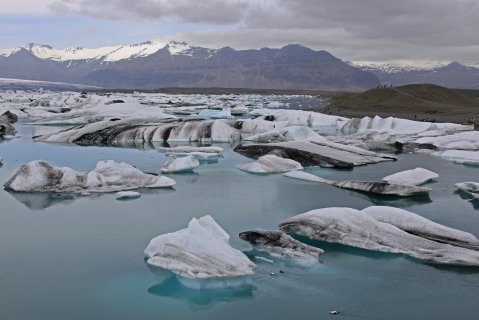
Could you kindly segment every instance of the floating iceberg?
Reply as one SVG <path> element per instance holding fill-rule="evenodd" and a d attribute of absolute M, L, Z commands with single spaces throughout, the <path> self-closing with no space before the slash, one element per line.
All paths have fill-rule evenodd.
<path fill-rule="evenodd" d="M 265 142 L 269 143 L 276 142 L 282 142 L 289 141 L 302 140 L 321 139 L 321 136 L 314 131 L 310 128 L 305 126 L 293 126 L 280 129 L 276 129 L 245 138 L 246 141 Z"/>
<path fill-rule="evenodd" d="M 277 257 L 289 259 L 298 264 L 306 266 L 310 266 L 318 263 L 318 256 L 324 252 L 322 249 L 310 246 L 298 241 L 281 231 L 273 231 L 261 230 L 254 230 L 242 232 L 239 235 L 240 238 L 252 244 L 258 250 L 266 251 L 274 257 Z"/>
<path fill-rule="evenodd" d="M 314 143 L 307 141 L 288 141 L 288 142 L 265 144 L 241 145 L 235 148 L 234 151 L 246 156 L 257 158 L 267 154 L 273 154 L 300 162 L 303 166 L 310 165 L 318 165 L 324 167 L 351 168 L 355 166 L 395 160 L 394 157 L 384 155 L 371 152 L 361 149 L 333 143 L 329 144 L 320 145 L 318 141 Z"/>
<path fill-rule="evenodd" d="M 453 150 L 447 150 L 439 154 L 441 157 L 447 160 L 457 163 L 469 165 L 479 165 L 479 151 L 475 151 Z"/>
<path fill-rule="evenodd" d="M 460 190 L 469 194 L 474 197 L 474 198 L 479 199 L 479 183 L 475 182 L 463 182 L 459 183 L 456 183 L 455 186 Z"/>
<path fill-rule="evenodd" d="M 303 168 L 300 163 L 293 160 L 287 159 L 282 158 L 274 155 L 266 155 L 261 157 L 255 162 L 241 165 L 238 166 L 239 169 L 253 173 L 282 173 L 295 170 L 302 170 Z"/>
<path fill-rule="evenodd" d="M 116 199 L 119 200 L 135 199 L 141 197 L 141 193 L 133 191 L 121 191 L 116 194 Z"/>
<path fill-rule="evenodd" d="M 411 185 L 407 185 L 393 184 L 381 181 L 359 181 L 351 180 L 335 181 L 324 179 L 318 176 L 304 172 L 296 171 L 284 173 L 284 175 L 291 178 L 327 184 L 346 189 L 384 195 L 409 196 L 428 194 L 432 189 Z"/>
<path fill-rule="evenodd" d="M 194 152 L 211 153 L 215 153 L 221 155 L 223 154 L 224 150 L 223 148 L 214 146 L 202 147 L 182 146 L 177 146 L 179 147 L 165 148 L 159 148 L 158 150 L 169 153 L 190 153 Z"/>
<path fill-rule="evenodd" d="M 396 135 L 415 135 L 427 131 L 435 131 L 439 130 L 446 131 L 455 131 L 472 130 L 474 127 L 451 123 L 441 123 L 423 122 L 404 119 L 391 117 L 383 118 L 376 116 L 374 118 L 366 117 L 360 119 L 356 118 L 351 119 L 342 126 L 341 131 L 345 134 L 352 134 L 370 131 L 375 131 L 384 133 L 388 133 Z"/>
<path fill-rule="evenodd" d="M 207 119 L 232 119 L 234 118 L 231 113 L 231 109 L 227 107 L 220 110 L 204 109 L 199 112 L 198 117 L 198 118 Z"/>
<path fill-rule="evenodd" d="M 114 192 L 135 189 L 144 187 L 149 188 L 171 187 L 175 185 L 175 181 L 167 177 L 147 174 L 128 164 L 109 160 L 98 162 L 95 169 L 89 172 L 79 172 L 67 167 L 55 167 L 43 161 L 33 161 L 27 164 L 20 166 L 4 185 L 8 189 L 24 192 L 82 193 L 87 192 Z"/>
<path fill-rule="evenodd" d="M 14 126 L 12 125 L 18 120 L 17 116 L 13 113 L 9 111 L 7 111 L 0 115 L 0 139 L 5 138 L 3 137 L 7 135 L 12 136 L 16 134 L 16 130 Z"/>
<path fill-rule="evenodd" d="M 211 216 L 207 215 L 198 219 L 194 218 L 190 221 L 187 228 L 172 233 L 164 234 L 152 239 L 145 250 L 145 254 L 148 264 L 154 266 L 169 270 L 183 278 L 190 279 L 228 279 L 253 275 L 256 265 L 247 258 L 242 252 L 231 247 L 229 241 L 230 237 L 214 220 Z M 187 281 L 181 283 L 191 284 Z"/>
<path fill-rule="evenodd" d="M 200 164 L 198 160 L 192 155 L 187 155 L 187 156 L 174 159 L 166 162 L 161 170 L 161 172 L 166 173 L 174 173 L 191 171 L 200 166 Z"/>
<path fill-rule="evenodd" d="M 479 240 L 472 234 L 445 226 L 434 222 L 414 213 L 399 208 L 384 206 L 374 206 L 363 209 L 362 211 L 370 216 L 380 222 L 391 224 L 408 233 L 437 242 L 450 244 L 455 246 L 478 250 L 479 250 Z"/>
<path fill-rule="evenodd" d="M 431 144 L 441 149 L 469 150 L 479 150 L 479 131 L 467 131 L 450 134 L 446 134 L 441 136 L 423 137 L 419 138 L 413 141 L 418 144 Z"/>
<path fill-rule="evenodd" d="M 438 174 L 423 168 L 415 168 L 415 169 L 403 171 L 384 177 L 382 180 L 387 182 L 391 184 L 409 185 L 413 185 L 415 186 L 423 184 L 434 179 L 436 179 L 440 176 Z"/>
<path fill-rule="evenodd" d="M 280 229 L 286 232 L 301 235 L 316 240 L 342 244 L 359 248 L 383 252 L 400 253 L 416 258 L 436 263 L 456 265 L 479 266 L 479 251 L 472 250 L 426 239 L 402 230 L 394 225 L 378 221 L 366 213 L 350 208 L 334 208 L 334 207 L 314 210 L 298 215 L 286 220 L 280 224 Z"/>

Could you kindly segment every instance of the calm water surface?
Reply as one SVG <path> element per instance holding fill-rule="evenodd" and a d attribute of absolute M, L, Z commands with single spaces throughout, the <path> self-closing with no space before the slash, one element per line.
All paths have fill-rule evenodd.
<path fill-rule="evenodd" d="M 343 206 L 361 209 L 371 205 L 391 205 L 411 210 L 439 223 L 479 235 L 479 204 L 470 202 L 455 193 L 453 183 L 479 179 L 479 169 L 455 164 L 427 155 L 399 155 L 399 161 L 355 168 L 352 172 L 309 167 L 309 172 L 333 179 L 379 179 L 388 174 L 420 166 L 439 173 L 440 181 L 427 185 L 433 189 L 429 198 L 403 199 L 373 197 L 328 186 L 290 179 L 280 175 L 258 176 L 239 171 L 236 166 L 251 160 L 232 152 L 231 146 L 222 144 L 226 151 L 218 163 L 204 164 L 193 174 L 169 175 L 178 182 L 174 190 L 143 190 L 141 199 L 131 201 L 117 201 L 114 194 L 85 197 L 0 192 L 0 319 L 229 319 L 327 319 L 331 309 L 340 310 L 339 319 L 478 319 L 479 268 L 438 267 L 399 255 L 376 253 L 337 245 L 315 243 L 326 250 L 318 266 L 306 270 L 277 261 L 272 264 L 255 257 L 263 254 L 252 251 L 250 245 L 236 237 L 239 232 L 254 228 L 275 228 L 280 221 L 297 214 L 322 207 Z M 196 291 L 181 286 L 174 276 L 166 272 L 151 272 L 144 261 L 143 251 L 150 239 L 160 234 L 184 228 L 192 217 L 198 217 L 209 213 L 232 237 L 231 244 L 247 253 L 258 265 L 252 286 L 233 289 Z M 0 154 L 6 161 L 0 169 L 0 182 L 4 183 L 19 164 L 39 159 L 78 170 L 91 170 L 99 160 L 111 159 L 130 163 L 147 172 L 157 171 L 167 158 L 157 151 L 100 147 L 82 147 L 32 142 L 31 137 L 46 128 L 18 125 L 22 138 L 0 143 Z"/>

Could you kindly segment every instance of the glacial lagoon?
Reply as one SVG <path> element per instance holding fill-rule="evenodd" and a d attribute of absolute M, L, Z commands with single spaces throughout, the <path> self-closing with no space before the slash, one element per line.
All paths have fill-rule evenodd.
<path fill-rule="evenodd" d="M 174 189 L 141 190 L 142 198 L 129 201 L 117 201 L 114 193 L 85 196 L 61 194 L 45 194 L 0 192 L 0 319 L 255 319 L 328 318 L 330 310 L 339 310 L 338 318 L 375 319 L 474 319 L 478 311 L 476 296 L 479 291 L 479 272 L 477 268 L 434 265 L 400 255 L 374 252 L 338 245 L 302 240 L 325 250 L 318 265 L 311 268 L 302 268 L 254 250 L 237 236 L 239 232 L 255 228 L 276 229 L 279 222 L 300 213 L 319 208 L 337 206 L 361 209 L 373 205 L 389 205 L 410 210 L 436 222 L 479 235 L 479 204 L 456 192 L 454 183 L 478 178 L 478 168 L 457 164 L 426 154 L 399 154 L 397 162 L 386 162 L 344 170 L 309 167 L 304 171 L 335 180 L 378 180 L 387 175 L 420 166 L 440 174 L 439 180 L 425 185 L 433 189 L 429 197 L 395 198 L 371 195 L 288 178 L 281 175 L 256 175 L 239 170 L 236 166 L 252 161 L 232 151 L 233 144 L 216 144 L 226 150 L 218 162 L 204 163 L 192 173 L 170 175 L 178 182 Z M 145 262 L 142 250 L 154 236 L 184 228 L 190 219 L 209 214 L 231 235 L 231 245 L 246 253 L 258 266 L 250 284 L 232 288 L 209 290 L 196 290 L 183 287 L 172 273 L 150 269 Z M 18 165 L 34 160 L 44 160 L 59 166 L 68 166 L 77 170 L 91 170 L 98 161 L 108 159 L 130 163 L 145 172 L 156 172 L 167 159 L 164 154 L 156 150 L 68 145 L 32 141 L 32 136 L 51 131 L 52 127 L 17 124 L 20 137 L 0 143 L 0 151 L 5 163 L 0 169 L 0 181 L 5 182 Z"/>

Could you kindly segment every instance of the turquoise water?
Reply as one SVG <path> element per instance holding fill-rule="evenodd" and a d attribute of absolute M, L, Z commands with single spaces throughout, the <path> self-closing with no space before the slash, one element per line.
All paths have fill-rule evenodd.
<path fill-rule="evenodd" d="M 479 269 L 435 266 L 399 255 L 376 253 L 332 244 L 314 243 L 327 251 L 320 258 L 321 264 L 307 270 L 276 261 L 272 264 L 254 257 L 265 255 L 251 250 L 250 245 L 236 237 L 239 232 L 254 228 L 275 228 L 280 221 L 297 214 L 322 207 L 343 206 L 360 209 L 372 205 L 393 205 L 413 211 L 439 223 L 479 235 L 479 204 L 468 201 L 455 192 L 453 183 L 479 179 L 479 169 L 455 164 L 427 155 L 401 154 L 398 161 L 355 168 L 350 171 L 310 168 L 306 171 L 333 179 L 379 179 L 388 174 L 420 166 L 439 173 L 439 181 L 428 185 L 434 190 L 429 197 L 408 199 L 376 197 L 323 185 L 286 178 L 280 175 L 258 176 L 239 171 L 236 165 L 252 161 L 231 151 L 231 146 L 222 144 L 226 154 L 216 163 L 204 164 L 193 174 L 169 175 L 178 182 L 174 190 L 143 190 L 142 198 L 132 201 L 117 201 L 114 194 L 80 197 L 61 195 L 16 194 L 0 190 L 0 319 L 235 319 L 326 319 L 332 309 L 341 311 L 337 318 L 364 319 L 476 319 L 478 313 Z M 181 286 L 176 278 L 167 272 L 152 272 L 144 262 L 143 250 L 151 239 L 160 234 L 185 228 L 190 218 L 210 214 L 232 237 L 232 245 L 248 254 L 258 265 L 252 285 L 233 289 L 196 291 Z M 31 160 L 42 159 L 56 165 L 69 166 L 77 170 L 91 170 L 98 160 L 110 159 L 127 162 L 145 171 L 157 171 L 165 160 L 164 155 L 156 151 L 102 147 L 83 147 L 31 142 L 31 136 L 46 128 L 18 125 L 22 138 L 0 143 L 0 154 L 6 161 L 0 169 L 0 182 L 4 183 L 17 166 Z"/>

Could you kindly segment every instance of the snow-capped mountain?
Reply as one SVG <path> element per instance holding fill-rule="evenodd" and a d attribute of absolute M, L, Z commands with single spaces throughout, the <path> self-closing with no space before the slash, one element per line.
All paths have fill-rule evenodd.
<path fill-rule="evenodd" d="M 348 63 L 362 70 L 375 74 L 382 84 L 402 85 L 416 83 L 429 83 L 454 88 L 466 88 L 479 89 L 479 70 L 478 65 L 470 64 L 465 64 L 455 61 L 451 62 L 441 61 L 432 61 L 398 60 L 400 61 L 377 62 L 357 61 Z"/>
<path fill-rule="evenodd" d="M 13 55 L 24 49 L 31 52 L 36 58 L 61 62 L 83 60 L 98 60 L 104 62 L 117 62 L 117 61 L 149 56 L 162 49 L 167 49 L 171 55 L 192 55 L 195 48 L 184 42 L 180 42 L 172 41 L 169 43 L 154 41 L 150 41 L 139 44 L 111 46 L 92 49 L 78 47 L 74 48 L 58 49 L 52 48 L 51 46 L 39 44 L 30 44 L 16 48 L 0 49 L 0 57 L 8 57 Z"/>
<path fill-rule="evenodd" d="M 156 41 L 152 41 L 133 45 L 112 46 L 94 49 L 77 48 L 57 49 L 45 45 L 33 44 L 11 49 L 0 49 L 0 77 L 22 79 L 76 83 L 111 88 L 153 89 L 163 87 L 219 87 L 297 89 L 348 90 L 363 90 L 377 86 L 380 82 L 374 75 L 347 64 L 325 51 L 315 51 L 299 45 L 288 45 L 280 49 L 265 48 L 258 50 L 235 50 L 228 47 L 214 49 L 192 46 L 184 42 L 174 42 L 164 43 Z"/>

